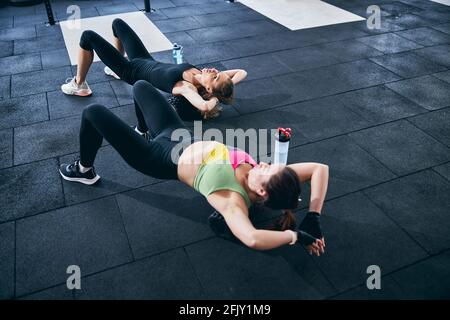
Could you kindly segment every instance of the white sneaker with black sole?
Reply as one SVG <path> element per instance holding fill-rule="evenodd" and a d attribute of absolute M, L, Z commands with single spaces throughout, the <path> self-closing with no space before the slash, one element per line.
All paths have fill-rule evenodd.
<path fill-rule="evenodd" d="M 107 66 L 105 66 L 104 71 L 104 72 L 106 75 L 114 77 L 116 79 L 120 80 L 120 77 L 113 71 Z"/>
<path fill-rule="evenodd" d="M 80 170 L 79 164 L 79 160 L 78 160 L 71 164 L 60 164 L 59 171 L 63 179 L 69 181 L 82 183 L 87 185 L 91 185 L 96 183 L 101 177 L 95 173 L 94 167 L 90 168 L 87 172 L 83 173 Z"/>
<path fill-rule="evenodd" d="M 76 77 L 72 77 L 74 78 L 70 78 L 66 79 L 66 83 L 61 86 L 61 88 L 62 92 L 68 95 L 84 96 L 88 96 L 92 95 L 92 91 L 86 81 L 80 84 L 77 84 L 76 79 Z"/>

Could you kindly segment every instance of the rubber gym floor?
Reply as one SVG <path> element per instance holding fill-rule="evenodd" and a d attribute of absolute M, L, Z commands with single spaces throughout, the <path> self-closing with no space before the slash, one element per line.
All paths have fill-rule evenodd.
<path fill-rule="evenodd" d="M 368 5 L 378 5 L 382 11 L 380 29 L 371 30 L 361 21 L 292 31 L 241 4 L 215 0 L 152 0 L 151 5 L 157 11 L 145 14 L 170 40 L 184 45 L 184 59 L 199 66 L 213 66 L 219 69 L 245 68 L 249 77 L 237 86 L 235 104 L 225 107 L 221 117 L 204 123 L 204 128 L 260 128 L 293 127 L 294 134 L 288 162 L 319 161 L 330 166 L 330 183 L 322 220 L 327 243 L 325 255 L 312 257 L 300 246 L 287 246 L 273 251 L 254 251 L 229 238 L 216 237 L 206 221 L 212 209 L 200 195 L 178 182 L 166 182 L 147 177 L 130 168 L 106 142 L 99 152 L 95 168 L 103 180 L 93 187 L 63 182 L 57 170 L 58 164 L 75 158 L 79 149 L 78 135 L 81 111 L 87 104 L 97 102 L 107 106 L 131 125 L 135 123 L 131 86 L 104 75 L 102 62 L 95 62 L 87 79 L 95 94 L 88 98 L 67 97 L 60 90 L 60 84 L 76 73 L 76 66 L 71 66 L 60 27 L 43 25 L 47 18 L 43 4 L 27 7 L 5 7 L 0 12 L 0 299 L 371 299 L 450 298 L 450 7 L 433 1 L 327 0 L 330 4 L 365 17 Z M 78 4 L 85 18 L 143 9 L 143 1 L 52 1 L 56 18 L 63 19 L 67 5 Z M 68 265 L 79 265 L 81 270 L 81 290 L 67 290 Z M 367 267 L 378 265 L 381 271 L 381 290 L 367 290 Z M 263 211 L 251 216 L 257 226 L 266 226 L 281 212 Z M 171 62 L 171 51 L 154 53 L 157 59 Z M 300 220 L 307 211 L 307 190 L 301 208 L 297 213 Z"/>

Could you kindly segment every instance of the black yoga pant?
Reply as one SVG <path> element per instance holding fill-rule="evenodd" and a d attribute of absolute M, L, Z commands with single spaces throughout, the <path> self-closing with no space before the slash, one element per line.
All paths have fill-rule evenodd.
<path fill-rule="evenodd" d="M 123 80 L 132 85 L 136 80 L 137 65 L 131 60 L 139 58 L 154 60 L 137 35 L 122 19 L 116 18 L 112 24 L 112 28 L 114 36 L 119 38 L 127 55 L 130 60 L 126 59 L 115 47 L 95 32 L 91 30 L 87 30 L 82 33 L 79 44 L 82 49 L 90 51 L 95 51 L 103 63 L 109 67 L 113 71 Z"/>
<path fill-rule="evenodd" d="M 135 169 L 147 175 L 161 179 L 177 179 L 177 164 L 172 161 L 172 150 L 180 141 L 171 141 L 171 135 L 174 130 L 180 128 L 186 128 L 183 122 L 159 91 L 146 81 L 140 80 L 135 83 L 133 90 L 135 100 L 141 111 L 152 137 L 151 141 L 146 140 L 127 124 L 102 105 L 96 104 L 91 104 L 83 110 L 80 132 L 80 160 L 82 165 L 86 167 L 93 166 L 95 158 L 104 138 L 114 147 L 128 164 Z M 192 141 L 181 141 L 186 146 Z"/>

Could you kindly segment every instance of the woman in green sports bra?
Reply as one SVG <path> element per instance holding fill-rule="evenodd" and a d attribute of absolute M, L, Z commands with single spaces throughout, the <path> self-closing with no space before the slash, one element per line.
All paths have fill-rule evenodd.
<path fill-rule="evenodd" d="M 200 141 L 192 144 L 184 150 L 178 161 L 178 178 L 205 196 L 210 204 L 223 216 L 232 233 L 246 245 L 254 249 L 265 250 L 275 248 L 282 245 L 299 243 L 305 245 L 310 253 L 314 253 L 318 256 L 324 252 L 325 243 L 320 224 L 320 214 L 327 189 L 328 181 L 328 166 L 317 163 L 299 163 L 286 166 L 282 165 L 271 165 L 263 163 L 253 166 L 247 163 L 241 163 L 234 171 L 230 159 L 228 147 L 220 143 L 212 141 Z M 256 229 L 248 218 L 248 209 L 252 203 L 262 203 L 271 209 L 283 209 L 285 213 L 280 224 L 283 231 L 276 231 Z M 310 210 L 296 231 L 292 230 L 295 226 L 295 221 L 291 210 L 297 207 L 301 190 L 300 183 L 307 180 L 311 180 L 311 199 Z"/>
<path fill-rule="evenodd" d="M 97 104 L 91 104 L 84 109 L 80 129 L 80 159 L 72 163 L 62 163 L 58 171 L 65 180 L 90 185 L 95 184 L 100 178 L 94 167 L 95 158 L 104 138 L 130 166 L 142 173 L 160 179 L 178 179 L 203 194 L 211 205 L 222 215 L 233 234 L 246 245 L 255 249 L 264 250 L 278 247 L 282 245 L 299 243 L 307 247 L 310 252 L 319 255 L 324 252 L 325 243 L 320 224 L 320 215 L 328 186 L 328 166 L 317 163 L 300 163 L 287 165 L 272 165 L 250 161 L 235 161 L 235 156 L 229 157 L 232 152 L 223 144 L 213 141 L 188 142 L 177 161 L 172 160 L 172 153 L 179 148 L 180 142 L 172 139 L 173 132 L 178 129 L 187 129 L 181 119 L 158 90 L 146 81 L 139 81 L 134 84 L 133 91 L 134 98 L 144 117 L 153 139 L 148 140 L 136 133 L 132 128 L 104 106 Z M 248 217 L 248 207 L 253 203 L 260 203 L 272 209 L 281 209 L 285 212 L 280 231 L 261 230 L 254 227 Z M 290 210 L 297 208 L 301 190 L 300 183 L 311 180 L 311 198 L 309 212 L 296 229 L 294 225 L 294 216 Z"/>

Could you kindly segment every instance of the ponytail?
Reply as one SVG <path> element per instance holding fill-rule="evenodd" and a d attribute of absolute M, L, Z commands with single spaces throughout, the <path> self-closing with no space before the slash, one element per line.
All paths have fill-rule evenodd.
<path fill-rule="evenodd" d="M 296 221 L 295 216 L 291 210 L 283 210 L 283 215 L 275 224 L 274 229 L 283 231 L 286 230 L 290 229 L 294 229 L 296 225 Z"/>

